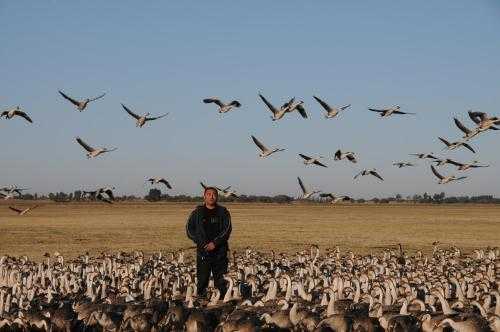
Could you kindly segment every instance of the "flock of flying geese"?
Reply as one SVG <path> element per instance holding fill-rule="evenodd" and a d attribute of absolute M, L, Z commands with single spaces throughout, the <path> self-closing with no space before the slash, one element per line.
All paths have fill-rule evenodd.
<path fill-rule="evenodd" d="M 492 117 L 485 113 L 469 111 L 468 115 L 475 124 L 476 128 L 470 129 L 454 117 L 454 122 L 464 135 L 461 139 L 451 142 L 442 137 L 438 137 L 448 151 L 463 148 L 475 153 L 474 148 L 469 144 L 470 140 L 489 130 L 498 130 L 496 126 L 500 125 L 500 117 Z M 271 117 L 272 121 L 277 121 L 296 111 L 303 119 L 308 117 L 303 101 L 292 98 L 279 107 L 274 106 L 267 98 L 260 94 L 260 98 L 272 114 Z M 416 153 L 410 154 L 422 159 L 429 159 L 437 166 L 450 165 L 457 166 L 459 171 L 465 171 L 473 168 L 488 167 L 490 165 L 482 165 L 477 160 L 468 163 L 456 161 L 448 158 L 442 159 L 430 153 Z M 302 192 L 302 199 L 312 198 L 314 194 L 318 194 L 322 197 L 331 199 L 332 203 L 352 199 L 348 196 L 331 193 L 323 193 L 317 190 L 308 191 L 303 181 L 299 178 L 299 185 Z M 76 142 L 86 151 L 87 158 L 94 158 L 114 151 L 118 148 L 94 147 L 79 137 L 75 137 Z M 147 122 L 160 119 L 168 115 L 168 113 L 152 117 L 150 113 L 139 115 L 125 105 L 121 104 L 126 113 L 134 119 L 137 127 L 142 128 Z M 205 104 L 216 104 L 219 113 L 226 113 L 242 106 L 236 99 L 226 103 L 215 97 L 203 99 Z M 334 118 L 349 108 L 351 104 L 338 107 L 331 106 L 325 101 L 316 96 L 312 96 L 325 111 L 324 117 L 328 119 Z M 111 187 L 106 187 L 84 192 L 85 197 L 95 198 L 108 203 L 112 203 L 114 196 Z M 84 111 L 93 102 L 104 97 L 105 93 L 93 98 L 78 100 L 59 90 L 61 96 L 75 106 L 78 111 Z M 368 108 L 368 110 L 379 114 L 383 119 L 395 115 L 414 115 L 415 113 L 401 111 L 401 106 L 397 105 L 389 108 Z M 265 159 L 278 152 L 286 150 L 282 148 L 270 148 L 252 134 L 251 138 L 260 151 L 259 156 Z M 0 116 L 9 119 L 20 117 L 31 123 L 33 122 L 30 116 L 18 106 L 10 110 L 3 111 Z M 431 171 L 438 179 L 438 184 L 443 184 L 464 179 L 467 176 L 444 175 L 439 172 L 434 165 L 430 165 Z M 333 160 L 338 161 L 345 160 L 356 165 L 358 161 L 356 154 L 351 151 L 343 151 L 339 149 L 333 154 Z M 305 165 L 311 165 L 327 168 L 326 164 L 320 160 L 323 156 L 314 157 L 299 152 L 300 157 Z M 353 176 L 355 180 L 364 176 L 372 176 L 381 181 L 385 180 L 376 169 L 363 169 Z M 13 186 L 0 189 L 0 196 L 5 199 L 14 198 L 16 194 L 20 196 L 20 188 Z M 146 180 L 153 185 L 163 184 L 169 189 L 173 189 L 169 181 L 162 177 L 153 177 Z M 219 193 L 227 197 L 238 197 L 237 193 L 229 188 L 223 189 L 218 188 Z M 392 164 L 399 168 L 416 166 L 414 162 L 400 161 Z"/>

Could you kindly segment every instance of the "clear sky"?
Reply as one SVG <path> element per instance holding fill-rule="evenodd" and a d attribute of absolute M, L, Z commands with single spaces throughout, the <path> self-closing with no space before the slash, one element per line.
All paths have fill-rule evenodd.
<path fill-rule="evenodd" d="M 299 194 L 297 175 L 311 188 L 365 197 L 445 191 L 449 195 L 500 194 L 500 132 L 491 131 L 471 142 L 478 152 L 475 156 L 469 150 L 444 152 L 437 136 L 458 140 L 461 134 L 452 122 L 453 115 L 472 127 L 465 111 L 472 109 L 500 116 L 500 4 L 496 1 L 449 0 L 421 2 L 370 1 L 366 2 L 320 1 L 0 1 L 0 109 L 19 105 L 35 120 L 32 126 L 20 119 L 0 121 L 2 144 L 0 185 L 16 184 L 33 188 L 33 192 L 69 191 L 101 185 L 115 185 L 119 195 L 125 193 L 144 194 L 149 188 L 143 181 L 150 176 L 164 176 L 174 185 L 173 193 L 200 193 L 199 181 L 220 185 L 231 185 L 242 194 Z M 432 152 L 461 161 L 480 160 L 492 167 L 468 172 L 469 178 L 461 183 L 439 186 L 427 163 L 419 160 L 416 168 L 395 169 L 391 162 L 412 159 L 407 153 Z M 304 100 L 310 118 L 304 121 L 296 114 L 287 115 L 283 120 L 272 122 L 268 111 L 258 97 L 260 91 L 278 106 L 291 96 Z M 106 92 L 106 96 L 80 114 L 56 92 L 59 88 L 78 99 Z M 318 95 L 333 105 L 352 103 L 352 107 L 338 118 L 327 121 L 311 95 Z M 117 147 L 118 151 L 87 161 L 83 150 L 73 139 L 79 135 L 91 145 Z M 205 105 L 200 100 L 209 96 L 239 100 L 243 107 L 231 113 L 218 114 L 214 105 Z M 139 129 L 119 104 L 123 102 L 138 113 L 171 114 Z M 396 105 L 417 115 L 381 119 L 366 108 Z M 252 133 L 269 146 L 284 147 L 286 151 L 261 161 L 250 137 Z M 329 168 L 304 167 L 297 153 L 326 156 Z M 333 154 L 338 149 L 357 152 L 360 163 L 333 162 Z M 352 179 L 360 169 L 376 167 L 386 180 L 382 184 L 373 178 Z M 440 168 L 443 173 L 457 173 L 454 167 Z"/>

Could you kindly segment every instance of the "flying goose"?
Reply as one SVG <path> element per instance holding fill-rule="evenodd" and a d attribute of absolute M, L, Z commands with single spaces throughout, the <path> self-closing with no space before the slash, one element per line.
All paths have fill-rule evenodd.
<path fill-rule="evenodd" d="M 210 98 L 203 99 L 203 102 L 208 104 L 209 103 L 214 103 L 218 105 L 219 111 L 219 113 L 225 113 L 231 111 L 234 107 L 238 108 L 241 107 L 240 101 L 234 100 L 226 104 L 216 97 L 212 97 Z"/>
<path fill-rule="evenodd" d="M 69 101 L 77 107 L 77 110 L 81 112 L 82 111 L 87 107 L 89 103 L 99 99 L 105 96 L 107 94 L 105 93 L 93 98 L 87 98 L 81 101 L 79 101 L 70 97 L 64 93 L 60 90 L 57 91 L 61 94 L 62 98 L 63 97 Z"/>
<path fill-rule="evenodd" d="M 13 199 L 15 197 L 13 193 L 0 193 L 0 197 L 4 199 L 4 200 Z"/>
<path fill-rule="evenodd" d="M 217 189 L 219 195 L 220 195 L 226 198 L 233 197 L 233 198 L 237 198 L 239 197 L 234 190 L 230 190 L 231 188 L 231 186 L 229 186 L 227 187 L 222 189 L 218 187 L 214 187 Z"/>
<path fill-rule="evenodd" d="M 170 113 L 166 113 L 162 115 L 155 117 L 147 117 L 151 114 L 149 112 L 142 116 L 140 116 L 131 111 L 130 109 L 123 104 L 121 104 L 122 106 L 128 114 L 137 120 L 136 122 L 136 126 L 140 128 L 144 126 L 144 124 L 148 121 L 156 120 L 164 117 Z"/>
<path fill-rule="evenodd" d="M 327 103 L 319 98 L 320 97 L 313 96 L 313 97 L 325 110 L 326 111 L 325 118 L 333 118 L 337 116 L 340 112 L 350 107 L 352 105 L 350 104 L 337 108 L 335 107 L 332 107 Z"/>
<path fill-rule="evenodd" d="M 448 158 L 444 159 L 436 158 L 438 159 L 433 160 L 432 162 L 436 163 L 436 166 L 442 166 L 448 164 L 450 164 L 454 161 Z"/>
<path fill-rule="evenodd" d="M 441 137 L 438 137 L 438 139 L 446 145 L 445 149 L 452 150 L 453 150 L 462 146 L 466 148 L 472 152 L 475 153 L 475 151 L 470 145 L 463 141 L 451 142 L 451 143 L 445 139 Z"/>
<path fill-rule="evenodd" d="M 324 167 L 326 168 L 327 166 L 320 162 L 318 159 L 314 158 L 301 154 L 298 155 L 304 159 L 304 164 L 307 165 L 312 165 L 312 164 Z M 317 158 L 322 158 L 321 156 Z"/>
<path fill-rule="evenodd" d="M 498 117 L 488 117 L 488 116 L 485 112 L 480 112 L 468 111 L 468 114 L 471 120 L 475 122 L 478 126 L 478 131 L 482 132 L 490 129 L 493 130 L 499 130 L 499 128 L 493 126 L 498 125 L 500 125 L 500 118 Z"/>
<path fill-rule="evenodd" d="M 115 198 L 114 197 L 113 190 L 116 188 L 114 187 L 105 187 L 97 189 L 97 193 L 95 197 L 99 200 L 100 200 L 107 203 L 112 204 L 112 200 L 113 202 Z"/>
<path fill-rule="evenodd" d="M 40 205 L 34 205 L 36 206 L 29 207 L 25 209 L 20 209 L 9 206 L 9 209 L 16 212 L 19 216 L 24 215 L 30 211 L 38 207 Z"/>
<path fill-rule="evenodd" d="M 348 201 L 352 199 L 348 196 L 342 195 L 338 195 L 334 193 L 322 193 L 321 192 L 320 197 L 326 198 L 327 197 L 331 199 L 331 203 L 334 204 L 340 201 Z"/>
<path fill-rule="evenodd" d="M 415 156 L 420 159 L 438 159 L 437 157 L 433 156 L 432 152 L 430 153 L 414 153 L 408 154 Z"/>
<path fill-rule="evenodd" d="M 476 160 L 470 163 L 462 163 L 458 162 L 448 159 L 448 163 L 453 165 L 458 166 L 458 170 L 463 171 L 470 170 L 468 169 L 475 168 L 480 168 L 489 167 L 489 165 L 478 165 L 479 162 L 477 161 Z"/>
<path fill-rule="evenodd" d="M 297 177 L 298 181 L 299 184 L 303 194 L 301 197 L 303 199 L 307 199 L 313 196 L 314 194 L 322 192 L 320 191 L 308 191 L 305 186 L 300 177 Z"/>
<path fill-rule="evenodd" d="M 27 121 L 31 123 L 33 122 L 32 120 L 25 112 L 21 111 L 20 107 L 18 106 L 16 106 L 16 107 L 10 110 L 4 111 L 0 114 L 0 118 L 4 117 L 5 115 L 6 119 L 11 119 L 15 116 L 19 116 L 23 118 Z"/>
<path fill-rule="evenodd" d="M 401 162 L 397 162 L 393 163 L 393 165 L 399 167 L 397 168 L 410 167 L 416 166 L 416 165 L 410 162 L 403 161 Z"/>
<path fill-rule="evenodd" d="M 354 176 L 354 179 L 356 179 L 360 176 L 364 176 L 369 175 L 375 176 L 377 178 L 382 181 L 384 180 L 376 171 L 376 169 L 370 169 L 372 170 L 364 169 Z"/>
<path fill-rule="evenodd" d="M 354 152 L 342 152 L 340 149 L 336 151 L 334 155 L 334 160 L 338 161 L 339 160 L 346 159 L 353 163 L 357 163 L 357 160 L 355 156 Z"/>
<path fill-rule="evenodd" d="M 462 138 L 466 140 L 468 140 L 474 137 L 480 133 L 480 132 L 477 127 L 473 130 L 468 129 L 468 128 L 464 125 L 456 118 L 454 118 L 455 125 L 465 134 Z"/>
<path fill-rule="evenodd" d="M 302 105 L 304 103 L 301 101 L 299 102 L 295 102 L 295 98 L 291 98 L 288 102 L 284 103 L 279 109 L 275 108 L 263 95 L 259 94 L 259 96 L 269 109 L 272 113 L 271 119 L 274 121 L 279 120 L 287 113 L 292 111 L 297 110 L 303 118 L 307 118 L 307 114 L 305 110 Z"/>
<path fill-rule="evenodd" d="M 267 157 L 276 152 L 285 151 L 285 149 L 279 148 L 275 148 L 271 150 L 261 143 L 257 138 L 252 135 L 251 136 L 251 137 L 253 141 L 261 151 L 259 154 L 260 157 L 263 158 Z"/>
<path fill-rule="evenodd" d="M 168 189 L 172 189 L 172 187 L 168 181 L 165 178 L 161 177 L 153 177 L 146 180 L 148 181 L 152 184 L 157 184 L 161 183 L 165 185 Z"/>
<path fill-rule="evenodd" d="M 1 188 L 0 191 L 2 191 L 7 192 L 11 194 L 15 193 L 20 196 L 21 196 L 22 192 L 23 191 L 31 189 L 29 188 L 18 188 L 17 186 L 13 185 L 9 187 L 7 187 Z"/>
<path fill-rule="evenodd" d="M 400 111 L 400 106 L 398 105 L 395 106 L 390 108 L 382 109 L 380 109 L 368 108 L 368 110 L 379 113 L 381 117 L 388 117 L 394 114 L 404 114 L 413 115 L 417 113 L 413 113 L 405 112 Z"/>
<path fill-rule="evenodd" d="M 458 177 L 458 179 L 455 175 L 447 176 L 443 176 L 437 172 L 436 168 L 432 165 L 431 164 L 431 169 L 435 176 L 439 178 L 438 184 L 444 184 L 448 183 L 452 181 L 456 181 L 461 180 L 467 178 L 467 176 Z"/>
<path fill-rule="evenodd" d="M 79 137 L 76 137 L 76 141 L 89 153 L 86 154 L 87 158 L 93 158 L 98 156 L 104 153 L 111 152 L 117 150 L 117 148 L 107 149 L 109 148 L 94 148 L 90 146 L 86 143 Z"/>

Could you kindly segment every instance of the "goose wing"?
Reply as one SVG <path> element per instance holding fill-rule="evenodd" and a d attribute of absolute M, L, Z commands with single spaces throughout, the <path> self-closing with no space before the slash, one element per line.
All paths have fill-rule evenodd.
<path fill-rule="evenodd" d="M 336 151 L 334 155 L 334 160 L 340 160 L 341 158 L 341 154 L 342 154 L 340 149 Z"/>
<path fill-rule="evenodd" d="M 22 117 L 26 120 L 31 123 L 33 122 L 31 118 L 24 112 L 22 111 L 17 110 L 13 112 L 15 113 L 14 114 Z"/>
<path fill-rule="evenodd" d="M 330 111 L 331 109 L 331 107 L 324 101 L 319 98 L 320 97 L 313 96 L 313 97 L 326 111 Z"/>
<path fill-rule="evenodd" d="M 159 182 L 165 184 L 168 189 L 172 189 L 172 187 L 167 180 L 166 180 L 162 178 Z"/>
<path fill-rule="evenodd" d="M 315 160 L 313 163 L 316 165 L 321 166 L 327 168 L 327 166 L 320 162 L 321 161 Z"/>
<path fill-rule="evenodd" d="M 473 153 L 476 153 L 474 149 L 467 143 L 463 142 L 465 143 L 462 143 L 462 145 Z"/>
<path fill-rule="evenodd" d="M 311 160 L 313 158 L 310 157 L 299 153 L 299 157 L 300 155 L 303 159 L 307 160 Z"/>
<path fill-rule="evenodd" d="M 76 140 L 86 151 L 91 152 L 95 150 L 94 148 L 93 148 L 83 141 L 80 137 L 76 137 Z"/>
<path fill-rule="evenodd" d="M 483 121 L 487 120 L 487 114 L 483 112 L 480 112 L 468 111 L 468 114 L 471 120 L 475 122 L 476 124 L 480 124 Z"/>
<path fill-rule="evenodd" d="M 116 199 L 114 197 L 113 191 L 112 190 L 108 188 L 109 189 L 105 189 L 103 192 L 107 194 L 105 195 L 108 195 L 111 200 L 112 200 Z"/>
<path fill-rule="evenodd" d="M 445 139 L 441 137 L 439 137 L 437 138 L 441 141 L 448 147 L 451 145 L 450 142 L 449 142 Z"/>
<path fill-rule="evenodd" d="M 450 159 L 446 159 L 446 161 L 449 165 L 450 164 L 457 166 L 464 166 L 464 164 L 458 162 Z"/>
<path fill-rule="evenodd" d="M 92 98 L 89 99 L 89 102 L 91 102 L 99 99 L 105 96 L 106 94 L 107 93 L 102 93 L 102 94 L 96 97 Z"/>
<path fill-rule="evenodd" d="M 107 149 L 109 148 L 105 148 L 104 147 L 103 152 L 111 152 L 117 150 L 116 146 L 115 148 Z"/>
<path fill-rule="evenodd" d="M 432 171 L 436 177 L 440 178 L 438 179 L 443 179 L 444 177 L 440 174 L 437 172 L 436 168 L 432 165 L 430 166 Z"/>
<path fill-rule="evenodd" d="M 273 114 L 276 114 L 277 112 L 276 108 L 262 95 L 260 93 L 259 96 L 261 99 L 266 105 Z"/>
<path fill-rule="evenodd" d="M 58 91 L 62 97 L 63 97 L 69 101 L 76 106 L 79 106 L 80 104 L 80 102 L 70 97 L 64 93 L 60 90 L 58 90 Z"/>
<path fill-rule="evenodd" d="M 463 133 L 467 134 L 471 133 L 471 130 L 470 130 L 466 127 L 456 118 L 454 118 L 454 121 L 456 125 Z"/>
<path fill-rule="evenodd" d="M 257 145 L 259 149 L 263 152 L 268 150 L 257 138 L 252 135 L 251 137 L 252 137 L 253 142 Z"/>
<path fill-rule="evenodd" d="M 334 197 L 335 196 L 331 193 L 322 193 L 318 196 L 326 198 L 327 197 L 333 199 Z"/>
<path fill-rule="evenodd" d="M 354 179 L 356 179 L 364 173 L 364 171 L 361 171 L 357 173 L 354 177 Z"/>
<path fill-rule="evenodd" d="M 168 115 L 170 113 L 166 113 L 164 114 L 159 116 L 153 117 L 146 117 L 146 121 L 150 121 L 162 118 Z"/>
<path fill-rule="evenodd" d="M 24 210 L 19 209 L 9 206 L 9 209 L 18 213 L 20 213 Z"/>
<path fill-rule="evenodd" d="M 411 115 L 415 115 L 416 113 L 409 112 L 397 111 L 393 111 L 393 114 L 404 114 Z"/>
<path fill-rule="evenodd" d="M 239 101 L 235 100 L 232 101 L 228 104 L 231 106 L 237 107 L 241 107 L 241 103 Z"/>
<path fill-rule="evenodd" d="M 357 163 L 357 161 L 354 154 L 352 153 L 350 153 L 346 155 L 346 158 L 353 163 Z"/>
<path fill-rule="evenodd" d="M 298 181 L 299 184 L 304 195 L 307 191 L 300 177 L 297 177 Z"/>
<path fill-rule="evenodd" d="M 388 109 L 379 109 L 369 108 L 367 109 L 373 112 L 383 113 L 388 111 Z"/>
<path fill-rule="evenodd" d="M 339 108 L 341 109 L 339 110 L 344 110 L 350 107 L 351 105 L 352 104 L 348 104 Z"/>
<path fill-rule="evenodd" d="M 203 102 L 208 104 L 209 103 L 214 103 L 220 107 L 222 107 L 225 105 L 220 101 L 221 100 L 215 97 L 210 97 L 212 98 L 207 98 L 203 99 Z"/>
<path fill-rule="evenodd" d="M 376 177 L 382 181 L 384 181 L 384 180 L 377 172 L 372 170 L 371 172 L 370 170 L 370 174 Z"/>
<path fill-rule="evenodd" d="M 308 116 L 306 111 L 304 107 L 302 106 L 304 105 L 297 105 L 296 108 L 299 113 L 302 117 L 303 118 L 308 118 Z"/>
<path fill-rule="evenodd" d="M 203 188 L 204 189 L 208 188 L 207 187 L 204 183 L 200 181 L 200 184 Z"/>
<path fill-rule="evenodd" d="M 137 120 L 141 117 L 130 110 L 130 109 L 123 104 L 121 104 L 125 111 L 130 115 Z"/>

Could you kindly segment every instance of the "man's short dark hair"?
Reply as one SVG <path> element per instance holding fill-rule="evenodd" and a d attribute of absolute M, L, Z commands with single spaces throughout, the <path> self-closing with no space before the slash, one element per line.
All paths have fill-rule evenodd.
<path fill-rule="evenodd" d="M 204 188 L 204 196 L 208 190 L 210 190 L 214 191 L 217 197 L 218 197 L 218 192 L 217 188 L 210 186 L 208 186 Z"/>

